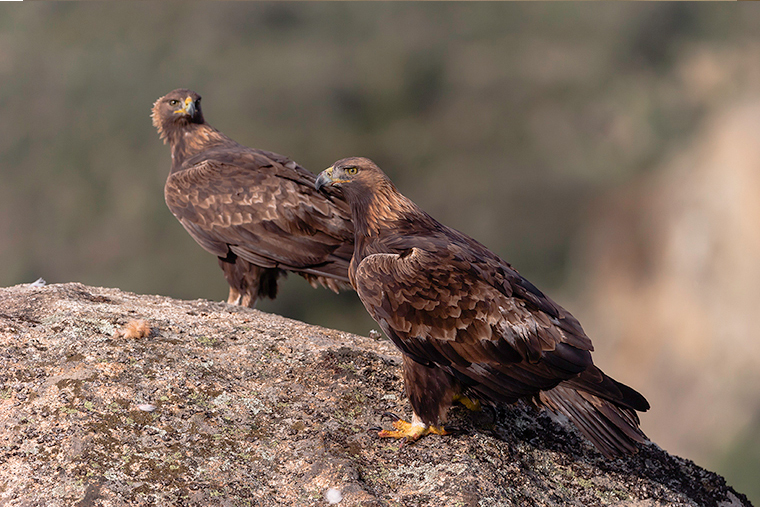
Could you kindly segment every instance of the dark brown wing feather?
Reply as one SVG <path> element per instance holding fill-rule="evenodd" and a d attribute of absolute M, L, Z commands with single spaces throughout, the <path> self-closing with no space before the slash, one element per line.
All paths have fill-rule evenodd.
<path fill-rule="evenodd" d="M 314 175 L 283 156 L 245 148 L 226 147 L 206 151 L 186 161 L 181 170 L 171 173 L 166 183 L 165 194 L 167 205 L 194 239 L 206 250 L 222 258 L 230 251 L 254 265 L 269 268 L 278 268 L 348 282 L 347 271 L 352 252 L 353 230 L 350 223 L 350 214 L 346 203 L 314 191 Z"/>
<path fill-rule="evenodd" d="M 423 364 L 435 364 L 451 372 L 465 385 L 475 390 L 482 386 L 502 401 L 513 401 L 553 387 L 563 380 L 573 378 L 591 365 L 591 344 L 585 334 L 569 331 L 579 329 L 577 322 L 563 326 L 564 316 L 547 314 L 529 301 L 516 295 L 514 287 L 495 286 L 472 274 L 483 266 L 473 266 L 457 254 L 457 245 L 450 244 L 445 248 L 432 251 L 414 248 L 409 255 L 387 254 L 373 254 L 364 258 L 356 269 L 356 287 L 360 297 L 374 318 L 379 321 L 396 345 L 404 352 Z M 501 265 L 503 272 L 518 276 L 510 267 Z M 549 301 L 543 301 L 543 306 L 557 307 Z"/>

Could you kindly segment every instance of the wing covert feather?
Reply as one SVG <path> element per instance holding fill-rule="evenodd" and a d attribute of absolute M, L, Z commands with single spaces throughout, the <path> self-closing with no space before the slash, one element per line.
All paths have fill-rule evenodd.
<path fill-rule="evenodd" d="M 581 372 L 591 364 L 589 341 L 585 335 L 575 336 L 559 325 L 559 319 L 547 314 L 515 294 L 508 296 L 500 289 L 473 275 L 474 270 L 463 261 L 451 262 L 446 257 L 450 250 L 430 252 L 414 247 L 405 255 L 384 253 L 367 255 L 355 269 L 355 286 L 364 305 L 402 351 L 425 364 L 433 363 L 496 393 L 503 399 L 516 399 L 550 387 Z"/>
<path fill-rule="evenodd" d="M 243 153 L 247 156 L 237 160 L 223 161 L 206 159 L 170 175 L 165 186 L 166 201 L 172 212 L 198 243 L 210 252 L 222 257 L 226 256 L 228 248 L 241 257 L 260 266 L 299 270 L 337 261 L 343 262 L 343 273 L 351 256 L 342 249 L 335 255 L 336 250 L 351 240 L 353 232 L 349 222 L 350 215 L 346 206 L 338 206 L 313 189 L 313 175 L 296 165 L 287 167 L 260 154 Z"/>

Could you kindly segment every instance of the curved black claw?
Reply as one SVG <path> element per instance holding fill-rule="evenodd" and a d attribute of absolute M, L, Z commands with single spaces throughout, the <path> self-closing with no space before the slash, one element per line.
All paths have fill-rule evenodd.
<path fill-rule="evenodd" d="M 490 424 L 495 425 L 497 421 L 497 411 L 495 407 L 489 404 L 485 405 L 484 404 L 484 408 L 488 410 L 491 414 L 492 416 L 492 420 Z"/>
<path fill-rule="evenodd" d="M 444 426 L 443 428 L 446 432 L 447 433 L 451 435 L 461 434 L 465 433 L 465 430 L 461 429 L 462 428 L 448 426 Z"/>
<path fill-rule="evenodd" d="M 382 427 L 378 426 L 374 427 L 372 427 L 367 429 L 366 431 L 369 432 L 377 432 L 382 431 Z"/>
<path fill-rule="evenodd" d="M 383 418 L 388 417 L 394 421 L 401 420 L 401 417 L 391 412 L 384 412 L 381 416 L 381 420 L 383 420 Z"/>

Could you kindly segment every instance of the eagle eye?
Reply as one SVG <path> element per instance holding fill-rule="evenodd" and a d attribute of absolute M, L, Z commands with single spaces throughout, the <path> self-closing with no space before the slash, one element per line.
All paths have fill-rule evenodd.
<path fill-rule="evenodd" d="M 346 173 L 351 176 L 356 175 L 358 171 L 357 167 L 353 166 L 346 168 Z"/>
<path fill-rule="evenodd" d="M 171 106 L 175 106 L 179 104 L 179 101 L 175 99 L 171 99 L 169 102 L 170 107 Z"/>

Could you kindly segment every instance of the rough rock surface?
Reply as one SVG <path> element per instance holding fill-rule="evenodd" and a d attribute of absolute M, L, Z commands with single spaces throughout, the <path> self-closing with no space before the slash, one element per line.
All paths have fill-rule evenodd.
<path fill-rule="evenodd" d="M 461 431 L 450 437 L 431 436 L 407 446 L 377 438 L 367 429 L 381 424 L 385 410 L 408 415 L 399 368 L 399 356 L 390 343 L 316 327 L 252 310 L 205 301 L 181 301 L 71 283 L 41 287 L 17 286 L 0 290 L 0 506 L 253 505 L 328 505 L 328 498 L 346 506 L 399 506 L 664 505 L 731 506 L 750 505 L 744 496 L 726 485 L 723 478 L 651 445 L 632 458 L 607 461 L 570 429 L 531 408 L 516 406 L 474 413 L 454 408 L 451 423 Z M 121 332 L 132 320 L 147 319 L 151 330 L 147 337 Z"/>

